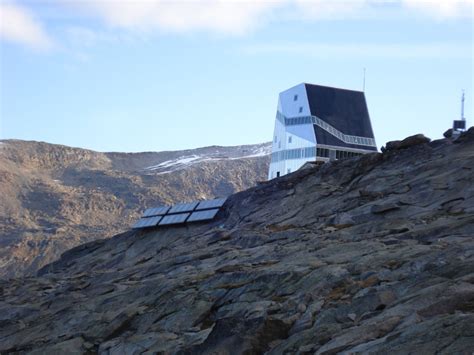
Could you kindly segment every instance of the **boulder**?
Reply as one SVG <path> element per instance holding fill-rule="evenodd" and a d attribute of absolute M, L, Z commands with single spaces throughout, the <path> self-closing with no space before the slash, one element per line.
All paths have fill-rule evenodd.
<path fill-rule="evenodd" d="M 443 136 L 446 138 L 451 138 L 453 134 L 453 129 L 451 128 L 449 129 L 443 133 Z"/>
<path fill-rule="evenodd" d="M 432 139 L 428 138 L 422 134 L 418 134 L 406 138 L 400 141 L 400 140 L 391 141 L 387 142 L 385 148 L 381 150 L 384 152 L 388 151 L 392 151 L 404 149 L 418 145 L 423 144 L 429 143 Z"/>

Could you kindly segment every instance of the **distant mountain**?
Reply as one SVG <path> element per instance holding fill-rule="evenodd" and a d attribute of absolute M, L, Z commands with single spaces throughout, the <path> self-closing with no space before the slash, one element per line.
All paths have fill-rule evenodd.
<path fill-rule="evenodd" d="M 129 231 L 108 239 L 97 240 L 65 252 L 59 260 L 41 269 L 36 277 L 0 280 L 0 354 L 382 354 L 472 354 L 474 340 L 474 127 L 455 141 L 448 139 L 432 141 L 420 135 L 387 144 L 384 151 L 318 165 L 308 165 L 303 169 L 230 196 L 215 220 L 209 222 Z"/>
<path fill-rule="evenodd" d="M 155 205 L 225 196 L 254 186 L 258 181 L 266 179 L 271 145 L 265 144 L 229 147 L 215 146 L 182 151 L 132 153 L 106 153 L 39 142 L 12 140 L 2 140 L 0 146 L 0 277 L 10 277 L 33 273 L 43 265 L 56 259 L 64 251 L 79 244 L 112 235 L 127 229 L 145 208 Z"/>

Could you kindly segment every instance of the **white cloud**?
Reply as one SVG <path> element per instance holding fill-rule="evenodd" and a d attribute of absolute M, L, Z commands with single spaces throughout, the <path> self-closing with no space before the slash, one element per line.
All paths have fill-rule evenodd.
<path fill-rule="evenodd" d="M 64 0 L 61 1 L 98 16 L 111 26 L 144 31 L 157 29 L 179 33 L 194 30 L 200 30 L 228 34 L 243 34 L 257 27 L 265 22 L 273 9 L 282 5 L 284 0 L 259 1 L 239 0 L 189 0 L 185 1 L 151 0 L 126 1 L 116 0 L 100 0 L 75 3 Z"/>
<path fill-rule="evenodd" d="M 42 26 L 26 8 L 10 3 L 0 4 L 0 37 L 4 40 L 24 45 L 34 49 L 45 50 L 52 48 L 53 42 L 45 31 Z"/>
<path fill-rule="evenodd" d="M 408 8 L 426 13 L 426 14 L 434 16 L 438 18 L 454 18 L 465 17 L 469 18 L 473 17 L 473 6 L 474 0 L 402 0 L 403 5 Z"/>
<path fill-rule="evenodd" d="M 182 33 L 200 30 L 222 34 L 244 34 L 269 22 L 310 20 L 312 21 L 338 19 L 352 17 L 360 17 L 369 18 L 377 16 L 383 11 L 387 13 L 395 9 L 401 10 L 402 14 L 410 12 L 416 13 L 420 12 L 432 16 L 446 18 L 472 16 L 472 4 L 474 0 L 176 0 L 84 0 L 80 1 L 66 0 L 55 0 L 59 2 L 80 11 L 89 16 L 95 16 L 112 27 L 142 31 L 163 30 L 161 31 Z"/>
<path fill-rule="evenodd" d="M 380 15 L 381 10 L 385 9 L 387 14 L 398 8 L 402 10 L 401 15 L 412 12 L 419 13 L 440 19 L 468 17 L 473 17 L 472 9 L 474 0 L 331 0 L 293 0 L 299 11 L 299 16 L 305 18 L 314 20 L 329 19 L 338 19 L 350 17 L 359 17 L 370 18 Z"/>
<path fill-rule="evenodd" d="M 244 35 L 272 21 L 275 26 L 282 22 L 313 21 L 353 18 L 380 18 L 383 14 L 401 16 L 420 13 L 437 19 L 472 18 L 473 14 L 472 9 L 474 0 L 24 0 L 24 6 L 17 5 L 7 0 L 0 0 L 0 16 L 0 38 L 38 49 L 50 49 L 54 44 L 41 24 L 26 7 L 28 3 L 44 3 L 41 14 L 45 16 L 62 14 L 64 20 L 76 19 L 82 16 L 86 19 L 93 17 L 108 25 L 108 29 L 96 28 L 92 30 L 75 26 L 66 31 L 69 39 L 89 45 L 105 41 L 122 41 L 134 36 L 144 35 L 148 32 L 158 31 L 176 33 L 187 33 L 195 31 L 202 31 L 226 35 Z"/>

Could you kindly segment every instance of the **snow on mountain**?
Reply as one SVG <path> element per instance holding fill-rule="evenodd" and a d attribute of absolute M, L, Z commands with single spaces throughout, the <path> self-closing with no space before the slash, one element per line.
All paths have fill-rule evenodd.
<path fill-rule="evenodd" d="M 227 148 L 219 149 L 221 148 L 216 148 L 211 151 L 199 154 L 184 155 L 174 159 L 167 160 L 151 166 L 144 168 L 144 170 L 159 174 L 163 174 L 167 173 L 188 167 L 192 165 L 208 161 L 231 160 L 246 159 L 250 158 L 263 157 L 271 154 L 271 146 L 267 144 L 262 145 L 239 147 L 235 147 L 231 151 Z"/>

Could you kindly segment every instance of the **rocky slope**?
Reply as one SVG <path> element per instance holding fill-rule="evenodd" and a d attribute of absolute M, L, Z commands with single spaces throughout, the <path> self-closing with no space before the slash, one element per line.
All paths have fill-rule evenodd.
<path fill-rule="evenodd" d="M 127 229 L 143 209 L 155 204 L 170 203 L 223 196 L 255 186 L 257 181 L 266 179 L 269 160 L 268 155 L 270 146 L 266 144 L 234 147 L 210 147 L 178 152 L 116 153 L 105 153 L 44 143 L 9 140 L 0 142 L 0 278 L 32 274 L 40 267 L 58 258 L 62 252 L 79 244 L 119 233 Z"/>
<path fill-rule="evenodd" d="M 24 278 L 0 282 L 0 353 L 198 354 L 282 354 L 286 353 L 313 354 L 358 353 L 391 354 L 472 354 L 474 344 L 474 127 L 454 143 L 448 139 L 426 143 L 418 137 L 390 145 L 387 151 L 308 168 L 233 195 L 215 221 L 205 224 L 126 232 L 109 239 L 95 241 L 69 250 L 56 262 L 42 269 L 37 278 Z"/>

